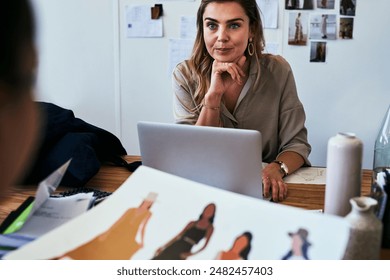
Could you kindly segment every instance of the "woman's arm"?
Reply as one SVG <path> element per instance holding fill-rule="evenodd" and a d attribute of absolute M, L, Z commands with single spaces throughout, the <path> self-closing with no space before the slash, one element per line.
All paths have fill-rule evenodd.
<path fill-rule="evenodd" d="M 141 227 L 141 240 L 140 244 L 142 248 L 144 245 L 144 241 L 145 229 L 148 222 L 151 216 L 151 213 L 148 213 L 148 214 L 144 221 L 142 222 Z"/>
<path fill-rule="evenodd" d="M 307 140 L 307 130 L 305 126 L 305 114 L 303 106 L 298 97 L 295 81 L 291 68 L 285 59 L 279 59 L 279 70 L 282 75 L 280 75 L 280 82 L 283 86 L 281 89 L 281 96 L 279 106 L 280 111 L 278 121 L 278 154 L 274 160 L 284 163 L 288 170 L 289 175 L 298 169 L 303 165 L 310 165 L 308 158 L 311 148 Z M 268 198 L 271 192 L 273 201 L 283 201 L 287 196 L 287 184 L 284 183 L 283 178 L 286 174 L 281 171 L 281 165 L 272 161 L 263 169 L 263 178 L 264 196 Z"/>
<path fill-rule="evenodd" d="M 209 89 L 205 95 L 203 105 L 198 119 L 195 125 L 210 126 L 221 126 L 220 116 L 221 104 L 222 98 L 226 92 L 229 88 L 234 88 L 234 84 L 242 85 L 244 76 L 245 76 L 244 67 L 246 61 L 246 57 L 242 56 L 237 62 L 221 62 L 214 60 L 212 68 L 211 80 Z"/>
<path fill-rule="evenodd" d="M 272 192 L 272 201 L 283 201 L 287 197 L 288 189 L 287 184 L 282 180 L 285 175 L 281 170 L 281 167 L 279 163 L 273 162 L 264 167 L 262 176 L 263 178 L 263 193 L 265 197 L 269 197 Z M 288 168 L 288 173 L 290 174 L 298 169 L 304 164 L 304 160 L 302 156 L 295 152 L 291 151 L 286 151 L 278 156 L 276 160 L 284 163 Z"/>

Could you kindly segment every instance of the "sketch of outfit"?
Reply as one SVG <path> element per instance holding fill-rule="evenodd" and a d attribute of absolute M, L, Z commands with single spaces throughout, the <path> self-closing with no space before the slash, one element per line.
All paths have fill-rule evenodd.
<path fill-rule="evenodd" d="M 152 260 L 182 260 L 186 259 L 190 256 L 197 254 L 206 248 L 211 237 L 213 233 L 214 229 L 213 223 L 216 209 L 216 205 L 213 203 L 209 203 L 204 209 L 198 220 L 189 222 L 176 236 L 163 246 L 158 249 L 157 250 Z M 195 251 L 192 251 L 192 248 L 197 244 L 204 239 L 205 241 L 201 247 Z"/>
<path fill-rule="evenodd" d="M 303 35 L 302 26 L 300 18 L 300 16 L 298 15 L 295 21 L 295 28 L 296 26 L 295 36 L 294 38 L 296 43 L 298 43 L 303 40 Z"/>
<path fill-rule="evenodd" d="M 65 254 L 66 257 L 74 259 L 82 259 L 121 260 L 129 259 L 141 248 L 141 244 L 136 241 L 136 236 L 141 225 L 151 217 L 151 211 L 139 212 L 137 208 L 130 208 L 110 229 L 84 244 Z"/>
<path fill-rule="evenodd" d="M 191 252 L 192 247 L 200 242 L 206 235 L 206 229 L 200 229 L 194 226 L 184 232 L 182 236 L 178 240 L 174 241 L 171 245 L 167 246 L 163 251 L 156 255 L 153 259 L 156 260 L 178 260 L 182 259 L 181 254 L 183 253 L 187 253 Z"/>
<path fill-rule="evenodd" d="M 251 249 L 252 232 L 247 231 L 237 237 L 234 242 L 231 248 L 227 251 L 220 251 L 217 256 L 216 259 L 221 260 L 247 260 Z"/>
<path fill-rule="evenodd" d="M 143 247 L 144 232 L 147 224 L 152 214 L 150 209 L 158 194 L 151 191 L 146 198 L 142 202 L 138 208 L 130 208 L 106 231 L 100 234 L 86 243 L 64 254 L 61 258 L 97 260 L 129 260 L 139 249 Z M 139 231 L 141 234 L 141 242 L 137 242 L 136 238 Z"/>
<path fill-rule="evenodd" d="M 307 239 L 309 233 L 306 229 L 300 228 L 297 232 L 293 233 L 291 232 L 287 234 L 292 238 L 292 243 L 291 250 L 288 251 L 286 255 L 282 257 L 282 260 L 309 260 L 308 254 L 308 250 L 311 245 L 311 244 Z"/>

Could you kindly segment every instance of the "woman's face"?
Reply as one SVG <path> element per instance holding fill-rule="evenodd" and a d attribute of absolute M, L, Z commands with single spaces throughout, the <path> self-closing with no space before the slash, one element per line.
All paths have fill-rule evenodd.
<path fill-rule="evenodd" d="M 235 2 L 214 3 L 207 4 L 203 17 L 204 40 L 206 45 L 206 48 L 211 57 L 220 62 L 237 62 L 244 54 L 250 37 L 252 36 L 250 30 L 249 19 L 241 5 Z"/>
<path fill-rule="evenodd" d="M 215 206 L 214 204 L 210 204 L 207 206 L 206 207 L 203 212 L 203 218 L 208 219 L 214 216 L 215 212 Z"/>
<path fill-rule="evenodd" d="M 298 252 L 302 249 L 303 243 L 303 241 L 300 235 L 296 234 L 295 233 L 292 237 L 292 249 L 294 252 Z"/>

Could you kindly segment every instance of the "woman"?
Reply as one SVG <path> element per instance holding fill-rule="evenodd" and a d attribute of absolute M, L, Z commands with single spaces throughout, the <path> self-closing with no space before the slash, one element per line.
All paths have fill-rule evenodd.
<path fill-rule="evenodd" d="M 212 235 L 214 230 L 213 223 L 216 209 L 216 205 L 210 202 L 204 209 L 202 213 L 197 221 L 191 221 L 181 232 L 165 245 L 157 250 L 152 260 L 184 260 L 191 256 L 199 253 L 205 249 Z M 199 242 L 205 238 L 204 245 L 197 250 L 193 252 L 192 248 L 199 243 Z"/>
<path fill-rule="evenodd" d="M 271 192 L 274 201 L 281 201 L 287 197 L 287 187 L 282 178 L 305 164 L 309 165 L 308 156 L 310 152 L 310 146 L 307 141 L 307 131 L 305 127 L 305 114 L 302 104 L 298 98 L 293 74 L 289 65 L 282 57 L 262 54 L 265 41 L 259 11 L 255 0 L 202 0 L 197 15 L 197 25 L 198 31 L 191 58 L 179 64 L 173 72 L 174 108 L 176 123 L 209 126 L 216 126 L 258 130 L 262 133 L 263 147 L 263 161 L 270 163 L 263 170 L 264 196 L 269 197 Z"/>
<path fill-rule="evenodd" d="M 32 157 L 32 153 L 37 143 L 39 123 L 39 116 L 38 111 L 33 101 L 33 90 L 37 60 L 37 56 L 34 43 L 34 22 L 32 13 L 29 2 L 25 0 L 7 0 L 1 1 L 0 8 L 0 36 L 1 40 L 0 47 L 0 168 L 1 172 L 0 181 L 0 199 L 11 186 L 21 180 L 29 162 L 31 162 Z"/>
<path fill-rule="evenodd" d="M 252 234 L 249 232 L 244 232 L 244 233 L 237 237 L 234 242 L 232 248 L 227 251 L 223 251 L 218 254 L 217 259 L 220 260 L 247 260 L 251 247 Z"/>

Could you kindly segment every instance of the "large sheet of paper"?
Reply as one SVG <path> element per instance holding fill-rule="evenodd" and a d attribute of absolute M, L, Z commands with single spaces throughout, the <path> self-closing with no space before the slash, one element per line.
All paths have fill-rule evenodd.
<path fill-rule="evenodd" d="M 349 236 L 348 222 L 340 217 L 316 213 L 245 196 L 197 183 L 146 167 L 142 165 L 117 191 L 104 201 L 84 214 L 21 248 L 5 256 L 5 259 L 46 259 L 50 258 L 71 259 L 135 259 L 148 260 L 157 255 L 175 259 L 179 256 L 188 259 L 232 259 L 236 256 L 231 248 L 244 244 L 246 249 L 246 259 L 303 259 L 291 253 L 297 249 L 305 251 L 304 256 L 309 259 L 339 259 L 343 257 Z M 188 250 L 194 254 L 189 256 Z M 145 202 L 148 206 L 145 212 Z"/>

